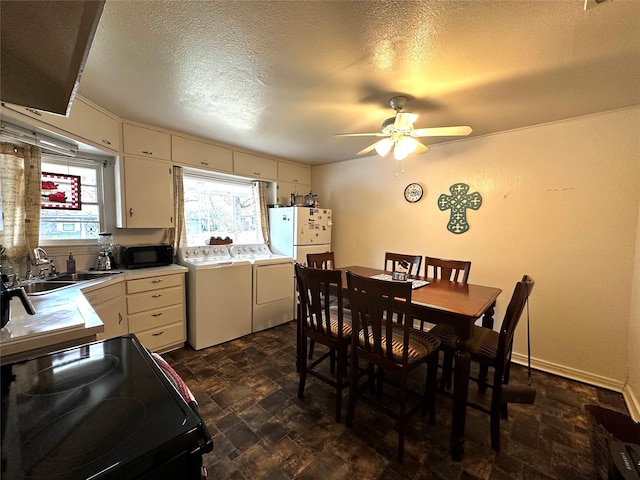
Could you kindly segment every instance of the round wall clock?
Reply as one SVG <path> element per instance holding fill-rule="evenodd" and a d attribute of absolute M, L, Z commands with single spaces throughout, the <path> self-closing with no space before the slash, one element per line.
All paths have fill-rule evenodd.
<path fill-rule="evenodd" d="M 411 203 L 418 202 L 422 198 L 423 194 L 423 189 L 421 185 L 417 183 L 411 183 L 405 188 L 404 192 L 404 196 L 407 201 Z"/>

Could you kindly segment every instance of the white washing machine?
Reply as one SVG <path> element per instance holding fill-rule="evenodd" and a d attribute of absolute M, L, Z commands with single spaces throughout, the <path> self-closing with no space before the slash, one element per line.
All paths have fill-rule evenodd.
<path fill-rule="evenodd" d="M 295 296 L 294 261 L 291 257 L 272 253 L 267 244 L 249 244 L 241 245 L 230 245 L 229 251 L 232 257 L 250 261 L 253 267 L 252 286 L 252 332 L 258 332 L 290 321 L 295 318 Z"/>
<path fill-rule="evenodd" d="M 186 278 L 187 310 L 187 341 L 194 349 L 199 350 L 250 334 L 252 330 L 252 265 L 249 261 L 236 258 L 232 258 L 226 245 L 183 247 L 178 252 L 179 263 L 189 269 Z"/>

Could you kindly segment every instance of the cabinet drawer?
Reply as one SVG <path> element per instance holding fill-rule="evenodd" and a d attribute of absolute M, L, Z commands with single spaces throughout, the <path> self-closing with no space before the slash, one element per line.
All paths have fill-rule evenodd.
<path fill-rule="evenodd" d="M 184 323 L 177 323 L 140 332 L 135 334 L 142 344 L 148 349 L 152 351 L 157 351 L 167 346 L 182 343 L 186 340 L 184 325 Z"/>
<path fill-rule="evenodd" d="M 119 297 L 123 296 L 125 293 L 124 283 L 121 282 L 116 284 L 104 287 L 88 292 L 83 292 L 85 297 L 92 306 L 96 306 L 113 299 Z"/>
<path fill-rule="evenodd" d="M 168 289 L 162 289 L 127 296 L 127 312 L 129 315 L 141 312 L 147 310 L 158 309 L 177 304 L 182 305 L 184 302 L 183 287 L 176 287 Z"/>
<path fill-rule="evenodd" d="M 128 319 L 129 330 L 133 333 L 141 332 L 149 329 L 162 327 L 170 324 L 184 321 L 184 305 L 175 305 L 169 307 L 141 313 L 129 316 Z"/>
<path fill-rule="evenodd" d="M 173 275 L 159 276 L 127 281 L 127 294 L 134 294 L 151 290 L 161 289 L 178 286 L 181 286 L 183 282 L 183 277 L 183 274 Z"/>

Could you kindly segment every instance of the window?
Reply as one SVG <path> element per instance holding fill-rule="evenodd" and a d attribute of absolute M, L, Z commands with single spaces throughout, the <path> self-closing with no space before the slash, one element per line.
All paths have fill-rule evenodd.
<path fill-rule="evenodd" d="M 103 164 L 97 161 L 84 159 L 62 159 L 42 154 L 42 171 L 67 175 L 75 175 L 80 177 L 80 188 L 81 210 L 42 209 L 40 223 L 40 240 L 49 242 L 62 241 L 69 244 L 69 240 L 96 240 L 101 229 L 103 195 L 102 190 L 102 172 Z"/>
<path fill-rule="evenodd" d="M 234 243 L 264 243 L 259 217 L 259 200 L 256 186 L 252 183 L 184 172 L 184 211 L 187 246 L 205 245 L 211 237 L 230 237 Z"/>

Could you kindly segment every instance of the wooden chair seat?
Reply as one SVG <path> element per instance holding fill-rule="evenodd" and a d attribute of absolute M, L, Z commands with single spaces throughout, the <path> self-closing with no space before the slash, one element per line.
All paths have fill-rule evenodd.
<path fill-rule="evenodd" d="M 434 352 L 438 350 L 440 344 L 436 336 L 426 332 L 417 331 L 409 337 L 408 344 L 408 358 L 407 363 L 412 364 L 423 360 Z M 392 337 L 391 346 L 393 359 L 398 363 L 402 363 L 404 344 L 404 326 L 395 323 L 392 327 Z M 360 331 L 358 338 L 358 345 L 362 347 L 366 346 L 364 331 Z M 388 357 L 386 343 L 382 343 L 381 348 L 383 356 Z M 368 344 L 373 344 L 373 333 L 368 334 Z M 381 335 L 386 336 L 384 332 Z"/>
<path fill-rule="evenodd" d="M 471 340 L 470 351 L 472 360 L 481 361 L 493 364 L 498 349 L 499 333 L 487 328 L 478 326 L 474 326 Z M 457 337 L 455 334 L 454 328 L 448 325 L 438 324 L 428 332 L 439 337 L 441 341 L 441 348 L 455 350 Z"/>

